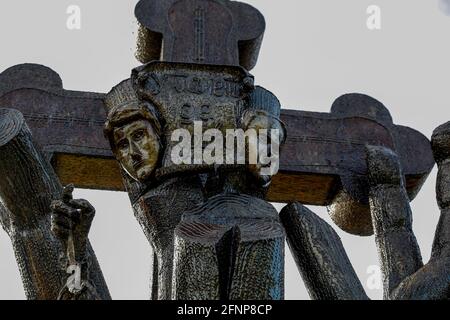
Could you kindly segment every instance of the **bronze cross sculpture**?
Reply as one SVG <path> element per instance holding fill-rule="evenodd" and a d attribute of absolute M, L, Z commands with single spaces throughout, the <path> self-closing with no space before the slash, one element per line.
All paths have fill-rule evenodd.
<path fill-rule="evenodd" d="M 448 284 L 447 220 L 446 201 L 440 199 L 443 215 L 437 233 L 432 261 L 424 267 L 411 230 L 409 202 L 419 191 L 434 164 L 433 154 L 429 140 L 415 130 L 394 124 L 387 109 L 374 98 L 358 94 L 344 95 L 336 100 L 328 114 L 279 109 L 281 105 L 272 93 L 254 84 L 250 71 L 256 63 L 265 27 L 264 18 L 257 10 L 243 3 L 222 0 L 140 1 L 136 7 L 136 17 L 141 25 L 136 56 L 144 65 L 133 70 L 132 75 L 106 95 L 64 90 L 59 76 L 50 69 L 36 65 L 19 65 L 0 74 L 0 106 L 21 111 L 23 116 L 11 110 L 2 112 L 1 124 L 10 129 L 0 140 L 1 173 L 20 183 L 20 179 L 10 173 L 16 145 L 30 154 L 23 176 L 29 175 L 28 166 L 33 165 L 35 174 L 28 179 L 45 191 L 28 206 L 42 214 L 42 219 L 26 219 L 32 212 L 19 217 L 15 192 L 2 184 L 0 194 L 4 206 L 0 220 L 13 241 L 29 298 L 110 298 L 94 254 L 86 239 L 94 211 L 87 202 L 71 199 L 70 188 L 63 191 L 56 174 L 63 184 L 73 183 L 77 187 L 128 191 L 136 216 L 155 252 L 153 274 L 152 299 L 283 299 L 284 234 L 312 296 L 318 299 L 367 299 L 338 238 L 333 229 L 300 204 L 328 205 L 335 224 L 348 232 L 361 235 L 375 234 L 382 256 L 386 298 L 443 298 Z M 204 121 L 206 129 L 250 128 L 264 123 L 266 128 L 286 128 L 287 138 L 281 156 L 279 173 L 270 179 L 262 177 L 246 166 L 176 165 L 168 155 L 175 145 L 169 139 L 174 130 L 181 128 L 193 131 L 194 121 Z M 81 265 L 83 285 L 79 292 L 66 284 L 64 270 L 58 267 L 59 256 Z M 437 131 L 433 142 L 441 176 L 446 177 L 446 152 L 449 128 L 444 126 Z M 283 210 L 280 217 L 266 201 L 295 202 Z M 448 191 L 442 177 L 438 197 L 444 200 Z M 38 234 L 23 239 L 19 231 L 37 229 Z M 34 192 L 24 185 L 20 185 L 23 201 Z M 425 278 L 428 272 L 439 274 L 435 284 Z M 52 201 L 52 224 L 56 239 L 50 232 L 49 210 Z M 32 138 L 43 148 L 43 156 L 33 143 Z M 40 257 L 44 245 L 53 249 Z M 131 145 L 136 145 L 138 152 L 131 152 Z"/>

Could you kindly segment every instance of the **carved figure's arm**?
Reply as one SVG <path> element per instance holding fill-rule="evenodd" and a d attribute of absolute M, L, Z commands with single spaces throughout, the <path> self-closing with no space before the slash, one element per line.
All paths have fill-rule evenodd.
<path fill-rule="evenodd" d="M 433 151 L 439 167 L 437 186 L 437 197 L 441 210 L 441 218 L 437 229 L 431 260 L 424 266 L 416 239 L 412 230 L 412 216 L 408 198 L 405 189 L 402 173 L 397 155 L 388 149 L 377 147 L 368 147 L 368 163 L 370 187 L 370 204 L 374 229 L 384 280 L 384 299 L 414 300 L 419 299 L 449 299 L 450 276 L 449 241 L 450 220 L 448 210 L 450 195 L 450 169 L 449 164 L 450 124 L 437 129 L 433 137 Z"/>
<path fill-rule="evenodd" d="M 97 275 L 95 271 L 92 267 L 95 258 L 89 246 L 88 234 L 95 214 L 95 210 L 89 202 L 83 199 L 73 199 L 72 194 L 74 187 L 70 185 L 64 188 L 63 196 L 61 200 L 54 200 L 51 205 L 51 227 L 54 234 L 61 242 L 63 250 L 63 260 L 67 271 L 70 275 L 59 294 L 58 299 L 66 299 L 100 300 L 106 298 L 104 290 L 95 278 Z"/>
<path fill-rule="evenodd" d="M 339 237 L 331 226 L 307 208 L 299 203 L 293 203 L 282 209 L 280 217 L 286 232 L 288 244 L 298 268 L 301 274 L 311 298 L 319 300 L 366 300 L 368 298 L 349 260 L 341 241 Z"/>
<path fill-rule="evenodd" d="M 5 208 L 1 216 L 0 222 L 11 239 L 24 286 L 27 299 L 57 299 L 59 292 L 67 277 L 66 272 L 61 266 L 59 257 L 62 252 L 61 244 L 52 234 L 50 225 L 50 205 L 52 200 L 61 198 L 62 188 L 54 171 L 33 141 L 30 131 L 21 113 L 16 110 L 8 109 L 0 109 L 0 198 Z M 87 245 L 92 257 L 92 274 L 95 274 L 95 283 L 100 290 L 103 298 L 109 298 L 109 293 L 94 254 L 88 243 Z"/>

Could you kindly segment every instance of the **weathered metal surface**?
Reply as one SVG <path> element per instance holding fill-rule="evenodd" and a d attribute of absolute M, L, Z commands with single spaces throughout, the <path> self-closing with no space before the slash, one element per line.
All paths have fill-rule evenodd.
<path fill-rule="evenodd" d="M 174 282 L 173 299 L 207 299 L 236 300 L 279 300 L 284 298 L 284 243 L 285 239 L 284 230 L 279 220 L 278 213 L 272 205 L 260 199 L 241 194 L 222 194 L 210 198 L 203 204 L 184 214 L 181 222 L 175 230 Z"/>
<path fill-rule="evenodd" d="M 263 180 L 251 166 L 212 167 L 175 165 L 169 156 L 171 147 L 169 136 L 176 129 L 185 128 L 192 132 L 194 120 L 201 120 L 206 128 L 230 129 L 251 127 L 251 121 L 246 122 L 245 114 L 258 115 L 257 127 L 285 129 L 279 119 L 280 105 L 274 94 L 253 85 L 253 77 L 247 73 L 256 63 L 265 27 L 263 15 L 247 4 L 224 0 L 141 0 L 135 9 L 140 26 L 137 56 L 145 65 L 134 70 L 132 78 L 115 87 L 104 103 L 105 94 L 64 91 L 60 77 L 50 69 L 36 65 L 22 65 L 11 68 L 0 75 L 0 106 L 16 108 L 24 113 L 35 135 L 64 183 L 72 182 L 81 187 L 122 190 L 124 185 L 130 196 L 135 214 L 154 250 L 153 299 L 283 299 L 284 229 L 274 208 L 262 199 L 284 202 L 298 200 L 305 204 L 329 205 L 332 218 L 343 230 L 360 235 L 375 233 L 385 280 L 385 297 L 393 299 L 449 299 L 449 183 L 448 148 L 449 124 L 440 127 L 433 136 L 433 145 L 439 168 L 437 187 L 441 215 L 430 262 L 423 266 L 411 225 L 409 202 L 416 195 L 434 164 L 429 140 L 412 129 L 394 125 L 387 109 L 378 101 L 361 94 L 344 95 L 335 101 L 330 113 L 285 111 L 280 114 L 289 129 L 289 139 L 281 160 L 281 170 L 268 189 L 270 178 Z M 61 188 L 51 167 L 36 151 L 29 131 L 21 118 L 8 124 L 2 132 L 14 137 L 11 141 L 0 136 L 2 179 L 0 221 L 11 237 L 30 297 L 53 297 L 62 271 L 53 271 L 58 265 L 55 252 L 61 251 L 49 232 L 49 201 L 61 195 Z M 313 297 L 330 299 L 367 298 L 334 230 L 299 204 L 291 204 L 281 214 L 295 258 Z M 54 234 L 60 238 L 69 261 L 89 265 L 87 298 L 110 298 L 87 238 L 94 210 L 85 200 L 74 200 L 66 196 L 51 208 Z M 108 109 L 107 142 L 100 132 L 106 117 L 104 106 Z M 74 293 L 66 290 L 61 297 L 70 299 Z M 119 169 L 112 153 L 124 169 Z M 19 131 L 10 131 L 18 123 Z"/>
<path fill-rule="evenodd" d="M 61 79 L 57 73 L 44 66 L 32 64 L 24 64 L 11 67 L 0 74 L 0 106 L 6 108 L 13 108 L 22 112 L 33 134 L 34 140 L 38 142 L 45 154 L 52 158 L 52 162 L 60 179 L 63 184 L 73 183 L 78 187 L 116 190 L 123 189 L 118 166 L 112 156 L 108 142 L 103 136 L 102 131 L 106 116 L 104 109 L 103 94 L 64 90 Z"/>
<path fill-rule="evenodd" d="M 406 187 L 412 200 L 424 182 L 434 163 L 428 139 L 413 129 L 392 124 L 388 111 L 378 101 L 366 96 L 353 94 L 337 100 L 331 113 L 321 113 L 287 110 L 282 110 L 281 117 L 288 130 L 288 138 L 281 156 L 279 174 L 273 178 L 267 197 L 269 201 L 281 202 L 298 201 L 305 204 L 330 205 L 341 189 L 347 190 L 345 195 L 363 205 L 359 211 L 367 213 L 367 185 L 364 177 L 367 172 L 364 156 L 364 147 L 367 143 L 394 148 L 399 153 L 406 178 Z M 67 91 L 63 89 L 61 80 L 55 72 L 43 66 L 27 64 L 13 67 L 0 74 L 0 106 L 16 108 L 24 113 L 35 138 L 46 152 L 54 155 L 52 161 L 62 183 L 73 183 L 78 187 L 114 190 L 124 190 L 119 168 L 113 157 L 108 143 L 102 134 L 102 127 L 106 117 L 103 102 L 104 94 Z M 272 98 L 260 99 L 258 94 L 252 93 L 254 103 L 277 104 L 276 98 L 268 93 Z M 263 88 L 257 88 L 254 92 L 262 92 Z M 344 200 L 344 205 L 351 203 Z"/>
<path fill-rule="evenodd" d="M 441 216 L 437 227 L 430 260 L 424 266 L 416 238 L 412 229 L 412 214 L 406 188 L 399 156 L 390 149 L 378 146 L 366 146 L 370 208 L 378 253 L 384 281 L 384 300 L 448 300 L 450 284 L 450 214 L 449 205 L 450 167 L 449 163 L 450 129 L 450 121 L 435 130 L 432 138 L 433 152 L 438 164 L 438 175 L 436 187 L 438 204 L 441 210 Z M 280 217 L 286 231 L 289 246 L 307 287 L 311 297 L 315 299 L 366 299 L 367 297 L 350 263 L 340 240 L 334 230 L 325 222 L 301 204 L 293 203 L 282 209 Z"/>
<path fill-rule="evenodd" d="M 360 94 L 350 94 L 339 97 L 333 104 L 331 113 L 316 113 L 290 110 L 282 112 L 281 117 L 286 124 L 288 132 L 288 139 L 282 155 L 279 174 L 273 178 L 273 183 L 287 189 L 281 189 L 281 195 L 273 194 L 274 189 L 269 190 L 268 198 L 280 200 L 279 202 L 298 201 L 304 204 L 321 205 L 328 205 L 330 213 L 335 223 L 347 232 L 360 235 L 371 235 L 373 232 L 368 204 L 368 193 L 366 157 L 365 146 L 368 144 L 388 147 L 399 154 L 406 179 L 406 186 L 410 200 L 414 199 L 434 166 L 434 161 L 429 140 L 419 132 L 407 127 L 394 125 L 386 107 L 376 100 L 368 96 Z M 288 199 L 282 197 L 289 195 Z"/>
<path fill-rule="evenodd" d="M 95 257 L 91 257 L 92 251 L 90 247 L 88 236 L 95 213 L 95 209 L 86 199 L 73 199 L 72 193 L 74 189 L 73 185 L 64 186 L 62 197 L 53 200 L 50 206 L 51 210 L 51 230 L 54 236 L 60 241 L 63 252 L 61 258 L 64 269 L 71 270 L 75 274 L 68 275 L 68 279 L 59 292 L 58 300 L 99 300 L 110 299 L 109 294 L 105 297 L 105 287 L 100 286 L 94 277 L 101 275 L 101 271 L 96 265 L 95 270 L 91 271 L 91 266 Z"/>
<path fill-rule="evenodd" d="M 412 231 L 412 214 L 404 184 L 399 160 L 396 154 L 387 148 L 369 146 L 367 160 L 369 168 L 370 194 L 370 203 L 378 251 L 383 257 L 381 261 L 381 266 L 384 276 L 384 298 L 389 298 L 392 292 L 404 278 L 409 277 L 423 266 L 422 259 L 417 241 Z"/>
<path fill-rule="evenodd" d="M 239 67 L 230 67 L 210 65 L 201 65 L 158 62 L 153 62 L 133 70 L 131 78 L 141 99 L 148 102 L 157 108 L 164 123 L 164 136 L 166 136 L 166 146 L 162 165 L 166 171 L 186 171 L 186 166 L 175 165 L 171 156 L 173 146 L 180 142 L 171 140 L 174 130 L 185 129 L 194 137 L 195 133 L 195 122 L 201 123 L 200 134 L 209 129 L 218 129 L 225 138 L 227 129 L 234 129 L 239 127 L 239 120 L 246 107 L 249 93 L 253 88 L 253 78 L 243 69 Z M 200 165 L 206 165 L 203 161 L 196 160 L 193 143 L 191 164 L 194 170 Z"/>
<path fill-rule="evenodd" d="M 362 200 L 361 191 L 356 179 L 367 174 L 364 148 L 366 144 L 381 145 L 392 148 L 399 153 L 407 180 L 407 188 L 412 199 L 419 190 L 422 184 L 434 165 L 434 161 L 429 141 L 424 135 L 410 128 L 391 124 L 389 125 L 363 114 L 348 115 L 342 115 L 334 113 L 321 113 L 287 110 L 282 110 L 281 117 L 288 130 L 288 139 L 281 158 L 280 169 L 280 175 L 292 175 L 304 173 L 323 175 L 324 185 L 332 175 L 340 179 L 334 183 L 342 183 L 345 190 L 350 190 L 358 198 Z M 291 198 L 279 200 L 287 201 L 302 198 L 302 203 L 317 205 L 324 205 L 331 204 L 334 194 L 331 190 L 339 188 L 328 187 L 326 194 L 318 192 L 315 197 L 312 193 L 309 200 L 307 195 L 300 195 L 308 191 L 298 188 L 298 197 L 292 197 L 291 192 L 283 192 Z M 355 101 L 355 109 L 359 106 Z M 281 198 L 282 194 L 275 196 Z"/>
<path fill-rule="evenodd" d="M 352 266 L 339 237 L 332 227 L 306 207 L 298 203 L 292 203 L 281 210 L 280 217 L 287 234 L 287 241 L 297 266 L 304 280 L 311 298 L 321 300 L 364 300 L 368 298 Z"/>
<path fill-rule="evenodd" d="M 278 202 L 298 201 L 305 204 L 322 205 L 331 205 L 330 212 L 338 225 L 348 232 L 367 235 L 372 233 L 368 208 L 364 144 L 381 145 L 396 150 L 400 156 L 409 196 L 412 200 L 424 182 L 434 163 L 428 139 L 418 132 L 406 127 L 393 125 L 388 111 L 381 103 L 367 96 L 352 94 L 337 99 L 330 113 L 321 113 L 287 110 L 281 111 L 281 119 L 285 122 L 288 132 L 288 138 L 280 160 L 280 172 L 273 178 L 266 200 Z M 119 167 L 113 157 L 108 143 L 102 134 L 102 126 L 105 120 L 103 94 L 67 91 L 63 89 L 61 80 L 55 72 L 43 66 L 27 64 L 13 67 L 0 74 L 0 107 L 12 106 L 24 113 L 35 138 L 40 144 L 45 152 L 52 156 L 52 163 L 63 184 L 74 183 L 77 187 L 113 190 L 124 190 Z M 221 79 L 192 88 L 194 70 L 188 65 L 183 65 L 192 75 L 180 74 L 187 71 L 172 72 L 172 90 L 206 90 L 219 96 L 227 92 Z M 277 99 L 261 87 L 250 93 L 249 109 L 253 105 L 277 105 Z M 201 120 L 207 113 L 194 109 L 179 110 L 178 118 L 173 120 L 173 129 L 183 121 L 192 122 L 191 115 Z M 250 75 L 236 69 L 241 80 L 251 79 Z M 157 63 L 147 68 L 163 69 L 163 64 Z M 215 114 L 208 108 L 208 116 L 211 120 Z M 203 107 L 204 100 L 196 98 L 196 102 Z M 204 70 L 218 70 L 212 65 Z M 161 105 L 161 101 L 156 98 L 155 103 Z M 232 109 L 237 112 L 242 106 Z"/>
<path fill-rule="evenodd" d="M 266 181 L 259 179 L 259 172 L 249 170 L 245 164 L 234 164 L 232 169 L 221 167 L 220 160 L 212 166 L 202 161 L 184 164 L 172 161 L 172 136 L 175 130 L 184 129 L 190 137 L 194 133 L 194 140 L 203 141 L 203 129 L 214 129 L 224 135 L 228 129 L 246 128 L 253 124 L 244 114 L 259 115 L 260 125 L 267 130 L 281 123 L 271 114 L 255 105 L 253 111 L 246 110 L 249 92 L 253 87 L 253 81 L 242 68 L 158 62 L 148 64 L 134 71 L 132 79 L 123 81 L 109 92 L 105 100 L 108 115 L 105 130 L 114 155 L 124 169 L 123 177 L 136 215 L 156 253 L 158 272 L 158 299 L 217 299 L 218 295 L 225 299 L 279 299 L 283 298 L 284 233 L 276 211 L 271 205 L 263 200 Z M 238 228 L 239 236 L 230 241 L 223 239 L 223 233 Z M 211 234 L 201 232 L 204 224 L 212 225 Z M 196 120 L 200 122 L 202 127 L 199 132 L 195 132 Z M 210 166 L 212 170 L 203 171 L 203 164 Z M 202 153 L 204 146 L 201 142 L 198 146 Z M 182 215 L 188 220 L 179 221 Z M 218 262 L 212 264 L 215 256 Z M 179 227 L 180 233 L 173 232 Z M 191 143 L 186 147 L 191 151 Z M 222 228 L 222 234 L 216 230 Z M 162 175 L 157 170 L 165 171 Z M 209 245 L 203 246 L 209 240 Z"/>
<path fill-rule="evenodd" d="M 153 280 L 152 295 L 159 300 L 164 300 L 171 299 L 172 295 L 172 287 L 174 240 L 174 230 L 180 221 L 183 213 L 190 210 L 203 203 L 204 196 L 200 180 L 196 177 L 183 176 L 177 178 L 169 179 L 163 183 L 153 188 L 138 198 L 133 204 L 134 213 L 155 253 L 156 279 Z"/>
<path fill-rule="evenodd" d="M 256 63 L 265 28 L 264 18 L 259 11 L 247 4 L 234 1 L 208 0 L 142 0 L 136 5 L 135 13 L 140 25 L 140 30 L 138 34 L 138 44 L 136 56 L 143 64 L 155 60 L 174 62 L 242 66 L 248 70 L 252 69 Z"/>
<path fill-rule="evenodd" d="M 387 148 L 369 146 L 367 160 L 369 169 L 370 195 L 370 204 L 376 240 L 384 282 L 384 299 L 412 300 L 425 299 L 449 299 L 450 277 L 449 223 L 450 223 L 448 206 L 443 199 L 448 199 L 449 185 L 448 147 L 450 143 L 450 122 L 436 130 L 433 135 L 434 154 L 438 160 L 437 199 L 441 209 L 441 217 L 437 228 L 430 261 L 424 266 L 417 241 L 412 229 L 412 214 L 405 188 L 399 159 L 397 155 Z"/>
<path fill-rule="evenodd" d="M 0 109 L 0 176 L 0 196 L 2 205 L 0 221 L 11 239 L 25 290 L 28 299 L 56 299 L 68 276 L 65 272 L 64 264 L 60 264 L 60 257 L 63 251 L 57 239 L 52 235 L 50 221 L 50 205 L 52 201 L 61 197 L 62 193 L 62 188 L 56 175 L 49 163 L 44 159 L 38 146 L 34 144 L 32 136 L 23 116 L 17 110 L 9 109 Z M 94 253 L 87 239 L 84 247 L 89 257 L 85 260 L 91 265 L 89 275 L 101 298 L 105 299 L 110 298 L 108 290 Z"/>

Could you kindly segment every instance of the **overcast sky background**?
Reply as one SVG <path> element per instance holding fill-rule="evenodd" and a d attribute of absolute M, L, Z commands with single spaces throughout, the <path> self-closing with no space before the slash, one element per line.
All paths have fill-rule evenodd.
<path fill-rule="evenodd" d="M 328 112 L 333 101 L 341 94 L 355 92 L 368 94 L 380 100 L 389 108 L 395 123 L 409 126 L 430 137 L 434 128 L 450 119 L 450 0 L 444 0 L 246 0 L 265 15 L 267 26 L 266 33 L 257 67 L 252 71 L 257 83 L 273 91 L 279 98 L 284 108 Z M 130 75 L 131 69 L 139 65 L 134 56 L 136 26 L 133 13 L 137 0 L 126 1 L 94 0 L 1 0 L 0 5 L 0 71 L 17 64 L 28 62 L 39 63 L 50 67 L 59 73 L 66 89 L 85 91 L 105 92 Z M 123 193 L 76 190 L 75 196 L 89 199 L 97 210 L 90 237 L 113 297 L 117 299 L 147 299 L 149 295 L 150 248 L 131 210 L 127 195 Z M 439 216 L 434 193 L 436 168 L 413 203 L 414 227 L 425 262 L 429 259 L 434 232 Z M 378 299 L 382 296 L 381 289 L 367 289 L 368 267 L 378 264 L 374 238 L 353 236 L 337 230 L 359 277 L 371 298 Z M 25 299 L 10 240 L 0 228 L 0 299 Z M 309 299 L 308 295 L 287 248 L 286 261 L 286 299 Z M 81 9 L 81 30 L 67 30 L 66 25 L 68 5 L 78 5 Z M 381 30 L 369 30 L 366 25 L 368 15 L 366 11 L 369 5 L 378 5 L 381 9 Z M 314 211 L 331 224 L 325 208 L 312 207 Z"/>

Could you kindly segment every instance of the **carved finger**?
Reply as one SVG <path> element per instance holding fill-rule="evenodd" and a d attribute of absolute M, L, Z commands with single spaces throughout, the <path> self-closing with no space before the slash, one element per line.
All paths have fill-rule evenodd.
<path fill-rule="evenodd" d="M 60 200 L 53 200 L 50 205 L 50 210 L 53 211 L 57 210 L 57 208 L 58 208 L 64 203 Z"/>
<path fill-rule="evenodd" d="M 59 239 L 60 239 L 64 241 L 67 239 L 70 233 L 70 228 L 68 228 L 61 224 L 55 223 L 54 224 L 52 220 L 51 229 L 52 233 Z"/>
<path fill-rule="evenodd" d="M 81 199 L 73 199 L 75 200 L 70 200 L 69 204 L 73 207 L 79 210 L 80 210 L 80 219 L 84 219 L 84 222 L 90 224 L 95 215 L 95 209 L 87 200 Z"/>
<path fill-rule="evenodd" d="M 74 190 L 74 186 L 73 184 L 69 184 L 63 188 L 63 201 L 65 202 L 69 202 L 73 197 L 72 195 Z"/>
<path fill-rule="evenodd" d="M 286 231 L 288 244 L 296 262 L 298 268 L 304 280 L 312 299 L 331 300 L 369 299 L 366 294 L 350 262 L 340 239 L 331 226 L 304 206 L 298 203 L 294 203 L 287 206 L 281 211 L 280 216 L 281 220 Z"/>
<path fill-rule="evenodd" d="M 55 214 L 64 215 L 67 217 L 72 219 L 77 216 L 77 210 L 68 205 L 61 200 L 55 200 L 57 201 L 52 201 L 51 206 L 51 211 Z"/>
<path fill-rule="evenodd" d="M 95 212 L 95 208 L 90 204 L 90 202 L 84 199 L 72 199 L 74 200 L 70 200 L 69 203 L 74 208 L 82 210 L 84 212 Z"/>
<path fill-rule="evenodd" d="M 402 173 L 398 156 L 392 151 L 384 147 L 367 146 L 367 164 L 369 176 L 369 201 L 376 241 L 384 278 L 384 292 L 385 298 L 389 298 L 393 290 L 407 277 L 419 270 L 423 265 L 419 247 L 412 229 L 412 215 L 408 197 L 404 186 Z"/>
<path fill-rule="evenodd" d="M 52 214 L 51 219 L 52 225 L 60 226 L 65 228 L 70 229 L 72 228 L 72 222 L 70 218 L 65 215 L 61 214 Z"/>

